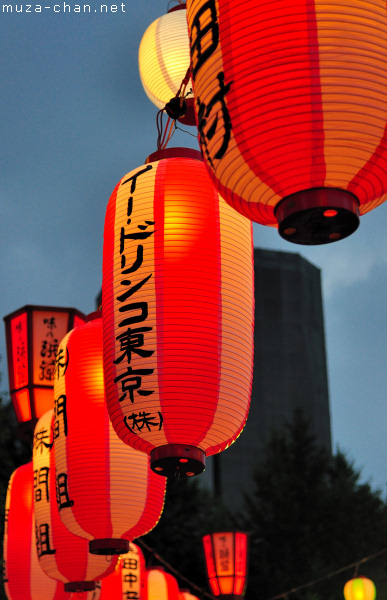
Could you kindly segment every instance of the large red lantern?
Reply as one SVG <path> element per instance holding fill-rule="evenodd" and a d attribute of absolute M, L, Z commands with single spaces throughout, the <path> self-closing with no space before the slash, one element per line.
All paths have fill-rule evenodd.
<path fill-rule="evenodd" d="M 218 190 L 233 207 L 256 222 L 266 225 L 278 225 L 280 234 L 290 241 L 303 244 L 327 243 L 344 238 L 358 227 L 358 217 L 384 202 L 387 196 L 387 69 L 384 34 L 387 28 L 386 3 L 382 0 L 371 0 L 367 3 L 314 0 L 310 2 L 290 2 L 284 0 L 268 3 L 255 0 L 187 0 L 187 14 L 190 33 L 191 63 L 200 142 L 207 165 Z"/>
<path fill-rule="evenodd" d="M 37 420 L 47 411 L 53 407 L 53 394 L 55 355 L 60 341 L 68 331 L 84 321 L 84 314 L 73 308 L 65 308 L 36 306 L 28 305 L 4 317 L 6 332 L 8 367 L 11 398 L 21 433 L 32 438 L 33 430 Z"/>
<path fill-rule="evenodd" d="M 146 600 L 179 600 L 179 589 L 177 581 L 174 576 L 166 572 L 160 567 L 153 567 L 146 570 L 146 589 L 147 591 Z"/>
<path fill-rule="evenodd" d="M 36 529 L 36 544 L 40 566 L 48 576 L 63 582 L 65 591 L 70 592 L 94 591 L 97 581 L 113 572 L 117 562 L 116 556 L 108 563 L 106 557 L 89 554 L 88 541 L 70 532 L 62 523 L 59 514 L 58 505 L 63 506 L 69 501 L 66 495 L 66 483 L 65 478 L 59 479 L 57 489 L 55 479 L 55 468 L 54 427 L 53 410 L 49 410 L 38 422 L 35 428 L 33 446 L 34 492 L 34 506 Z"/>
<path fill-rule="evenodd" d="M 345 600 L 375 600 L 376 594 L 376 589 L 373 581 L 366 577 L 362 576 L 357 576 L 346 582 L 345 586 L 343 591 Z"/>
<path fill-rule="evenodd" d="M 248 537 L 246 533 L 238 532 L 220 532 L 204 536 L 203 542 L 208 578 L 211 589 L 214 596 L 225 596 L 237 598 L 243 596 L 246 588 L 247 574 L 248 542 Z"/>
<path fill-rule="evenodd" d="M 59 514 L 66 527 L 75 534 L 88 539 L 90 552 L 97 554 L 120 554 L 128 551 L 130 541 L 147 533 L 157 524 L 163 508 L 166 482 L 150 470 L 148 455 L 124 444 L 117 436 L 111 424 L 106 406 L 103 367 L 102 320 L 98 312 L 89 316 L 90 321 L 68 333 L 59 345 L 55 378 L 55 420 L 54 424 L 56 477 L 58 487 L 66 482 L 66 502 L 59 506 Z"/>
<path fill-rule="evenodd" d="M 191 476 L 204 469 L 205 456 L 224 450 L 238 437 L 246 421 L 250 399 L 253 347 L 253 288 L 251 223 L 231 209 L 216 193 L 198 152 L 179 149 L 158 152 L 150 158 L 151 162 L 125 175 L 116 187 L 108 204 L 105 225 L 102 306 L 104 333 L 104 367 L 108 409 L 115 431 L 124 442 L 150 454 L 152 469 L 163 475 Z"/>
<path fill-rule="evenodd" d="M 69 596 L 64 590 L 63 584 L 47 576 L 41 568 L 38 559 L 35 540 L 35 523 L 33 511 L 33 483 L 34 479 L 32 462 L 31 462 L 16 469 L 10 479 L 7 492 L 5 512 L 5 525 L 3 549 L 3 569 L 5 590 L 8 600 L 66 600 Z"/>
<path fill-rule="evenodd" d="M 146 579 L 145 560 L 141 549 L 136 545 L 131 542 L 129 545 L 129 551 L 125 554 L 121 555 L 114 573 L 103 579 L 101 583 L 101 593 L 100 600 L 122 599 L 133 600 L 147 600 L 146 589 Z"/>

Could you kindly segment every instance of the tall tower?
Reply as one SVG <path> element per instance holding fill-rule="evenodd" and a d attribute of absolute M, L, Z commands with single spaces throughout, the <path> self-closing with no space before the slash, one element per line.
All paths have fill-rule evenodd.
<path fill-rule="evenodd" d="M 253 469 L 263 457 L 264 446 L 270 437 L 272 430 L 282 428 L 286 422 L 292 420 L 295 409 L 300 408 L 310 423 L 311 431 L 316 437 L 316 441 L 331 452 L 330 417 L 320 270 L 297 254 L 284 252 L 254 249 L 255 295 L 254 374 L 250 412 L 245 429 L 235 443 L 221 454 L 208 458 L 205 480 L 221 497 L 225 505 L 233 512 L 242 509 L 243 493 L 251 489 Z"/>

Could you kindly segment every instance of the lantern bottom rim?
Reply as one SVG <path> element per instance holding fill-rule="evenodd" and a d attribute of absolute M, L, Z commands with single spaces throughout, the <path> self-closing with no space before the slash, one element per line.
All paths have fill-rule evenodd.
<path fill-rule="evenodd" d="M 104 555 L 113 555 L 124 554 L 129 551 L 129 541 L 125 539 L 119 538 L 107 538 L 103 539 L 97 539 L 89 541 L 89 551 L 91 554 Z"/>
<path fill-rule="evenodd" d="M 79 581 L 77 582 L 69 582 L 64 584 L 64 591 L 67 592 L 72 592 L 79 593 L 85 591 L 94 591 L 96 586 L 95 581 Z"/>
<path fill-rule="evenodd" d="M 194 476 L 201 473 L 205 468 L 205 459 L 206 455 L 204 451 L 194 446 L 179 444 L 169 444 L 152 449 L 150 456 L 150 466 L 153 471 L 158 474 L 167 477 L 172 477 L 177 479 Z"/>
<path fill-rule="evenodd" d="M 337 188 L 313 188 L 297 192 L 286 197 L 276 206 L 275 211 L 280 236 L 293 243 L 304 245 L 318 245 L 330 243 L 346 238 L 354 232 L 359 226 L 359 204 L 355 195 L 345 190 Z"/>

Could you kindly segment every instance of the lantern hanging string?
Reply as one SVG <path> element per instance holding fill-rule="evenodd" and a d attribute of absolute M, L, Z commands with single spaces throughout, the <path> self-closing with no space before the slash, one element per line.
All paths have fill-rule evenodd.
<path fill-rule="evenodd" d="M 371 555 L 369 555 L 322 576 L 316 579 L 271 597 L 265 600 L 288 600 L 288 596 L 295 593 L 315 585 L 334 576 L 351 569 L 355 568 L 357 573 L 360 565 L 377 558 L 387 552 L 387 546 L 379 551 Z M 179 579 L 185 581 L 189 586 L 197 591 L 200 595 L 212 600 L 219 600 L 203 590 L 183 575 L 178 572 L 172 565 L 165 560 L 149 546 L 140 539 L 136 539 L 136 543 L 148 552 L 153 555 L 153 557 L 163 565 Z"/>
<path fill-rule="evenodd" d="M 157 149 L 160 150 L 166 148 L 176 128 L 176 119 L 184 112 L 183 109 L 184 98 L 191 92 L 187 92 L 187 86 L 190 80 L 191 74 L 190 67 L 188 67 L 185 77 L 184 77 L 176 94 L 166 105 L 163 109 L 159 110 L 156 116 L 156 124 L 158 133 L 157 142 Z M 163 126 L 163 114 L 165 111 L 168 115 L 168 119 L 165 128 Z"/>

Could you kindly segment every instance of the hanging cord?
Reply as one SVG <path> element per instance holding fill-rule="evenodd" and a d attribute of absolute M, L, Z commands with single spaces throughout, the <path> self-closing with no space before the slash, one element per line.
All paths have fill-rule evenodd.
<path fill-rule="evenodd" d="M 191 72 L 189 67 L 185 75 L 175 96 L 166 104 L 164 108 L 159 111 L 156 116 L 156 122 L 158 135 L 157 140 L 157 149 L 160 150 L 166 148 L 176 128 L 176 120 L 185 114 L 185 97 L 191 93 L 190 89 L 187 93 L 187 87 L 190 80 Z M 165 127 L 163 125 L 163 115 L 164 111 L 169 116 Z"/>
<path fill-rule="evenodd" d="M 163 565 L 180 580 L 184 581 L 188 585 L 190 589 L 193 589 L 201 595 L 211 600 L 218 600 L 213 596 L 205 591 L 176 570 L 172 565 L 165 560 L 141 539 L 136 539 L 135 543 L 151 554 L 157 561 Z"/>

